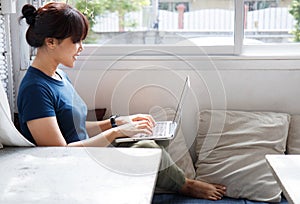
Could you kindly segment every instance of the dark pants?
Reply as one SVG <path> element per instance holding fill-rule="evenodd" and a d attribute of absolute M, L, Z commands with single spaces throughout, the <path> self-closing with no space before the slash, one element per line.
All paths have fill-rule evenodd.
<path fill-rule="evenodd" d="M 121 143 L 115 146 L 122 147 L 143 148 L 161 148 L 162 150 L 162 154 L 160 166 L 157 180 L 156 187 L 166 190 L 170 191 L 177 192 L 181 189 L 185 182 L 185 178 L 184 173 L 173 161 L 170 156 L 166 151 L 164 147 L 157 144 L 155 141 L 151 140 L 143 140 L 145 141 L 141 141 L 133 143 Z"/>

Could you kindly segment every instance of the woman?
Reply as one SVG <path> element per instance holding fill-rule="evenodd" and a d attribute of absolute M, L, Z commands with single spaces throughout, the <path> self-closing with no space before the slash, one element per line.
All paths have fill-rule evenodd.
<path fill-rule="evenodd" d="M 86 18 L 77 10 L 64 3 L 50 3 L 36 10 L 32 5 L 28 4 L 23 7 L 21 20 L 24 17 L 29 25 L 26 35 L 26 40 L 30 46 L 37 48 L 37 52 L 36 56 L 23 79 L 20 85 L 18 100 L 18 107 L 20 119 L 20 124 L 23 135 L 30 141 L 39 146 L 73 146 L 102 147 L 110 145 L 117 137 L 132 136 L 138 133 L 143 133 L 150 134 L 155 123 L 154 119 L 149 115 L 141 114 L 133 115 L 126 117 L 119 117 L 97 122 L 86 122 L 87 107 L 72 86 L 67 76 L 62 70 L 58 69 L 59 63 L 72 68 L 77 57 L 83 49 L 82 45 L 82 41 L 86 38 L 88 30 L 88 23 Z M 158 177 L 157 186 L 169 190 L 176 191 L 182 194 L 194 197 L 215 200 L 221 199 L 226 190 L 224 186 L 215 184 L 210 184 L 200 181 L 193 180 L 185 178 L 183 172 L 171 160 L 168 154 L 163 150 L 163 157 L 161 165 L 166 167 L 158 173 Z M 141 143 L 134 144 L 135 147 L 160 147 L 155 143 L 150 141 Z"/>

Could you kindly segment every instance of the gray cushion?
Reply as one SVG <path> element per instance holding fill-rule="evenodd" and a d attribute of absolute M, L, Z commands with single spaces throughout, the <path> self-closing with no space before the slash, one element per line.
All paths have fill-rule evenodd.
<path fill-rule="evenodd" d="M 285 150 L 290 118 L 290 115 L 284 113 L 258 112 L 229 111 L 217 110 L 212 111 L 208 110 L 200 112 L 199 133 L 196 140 L 196 150 L 199 157 L 196 163 L 196 178 L 211 183 L 219 183 L 227 186 L 227 196 L 234 198 L 245 198 L 251 200 L 270 202 L 278 202 L 281 198 L 281 190 L 273 176 L 266 162 L 265 157 L 266 154 L 284 154 Z"/>
<path fill-rule="evenodd" d="M 189 150 L 188 146 L 185 139 L 186 136 L 182 130 L 181 125 L 182 124 L 179 124 L 179 128 L 176 137 L 172 140 L 164 142 L 157 142 L 159 143 L 166 147 L 167 152 L 169 153 L 172 159 L 184 172 L 186 177 L 192 179 L 196 178 L 195 177 L 195 170 L 194 166 Z M 175 110 L 171 109 L 166 109 L 163 111 L 154 112 L 154 111 L 151 113 L 155 119 L 155 120 L 160 121 L 169 120 L 173 120 L 175 112 Z"/>

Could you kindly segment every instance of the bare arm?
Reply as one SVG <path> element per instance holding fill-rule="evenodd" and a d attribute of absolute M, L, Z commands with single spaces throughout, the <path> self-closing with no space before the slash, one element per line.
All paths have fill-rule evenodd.
<path fill-rule="evenodd" d="M 103 147 L 107 146 L 113 142 L 116 138 L 126 136 L 131 136 L 139 133 L 150 134 L 152 130 L 152 126 L 150 126 L 148 121 L 143 120 L 125 124 L 119 126 L 115 128 L 111 128 L 102 132 L 91 138 L 85 140 L 74 142 L 67 144 L 61 132 L 57 122 L 56 117 L 48 117 L 32 120 L 27 122 L 28 127 L 35 141 L 38 146 L 75 146 L 98 147 Z"/>
<path fill-rule="evenodd" d="M 97 135 L 95 138 L 76 142 L 71 143 L 67 144 L 59 128 L 58 124 L 56 120 L 56 117 L 45 117 L 47 118 L 43 118 L 32 120 L 27 122 L 28 127 L 32 135 L 38 146 L 91 146 L 98 147 L 107 146 L 116 138 L 122 136 L 122 134 L 119 129 L 113 129 L 109 130 Z"/>
<path fill-rule="evenodd" d="M 105 131 L 111 128 L 111 124 L 109 119 L 101 121 L 87 121 L 86 124 L 86 129 L 89 136 L 90 137 L 92 137 L 101 133 L 104 131 Z"/>
<path fill-rule="evenodd" d="M 45 117 L 47 118 L 43 118 L 32 120 L 27 122 L 28 129 L 30 130 L 31 134 L 33 137 L 38 146 L 66 146 L 67 144 L 61 132 L 57 123 L 56 117 Z"/>

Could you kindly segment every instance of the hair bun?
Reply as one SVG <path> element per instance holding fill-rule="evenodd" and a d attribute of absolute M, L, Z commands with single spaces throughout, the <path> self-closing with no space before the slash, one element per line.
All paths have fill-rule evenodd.
<path fill-rule="evenodd" d="M 23 16 L 26 20 L 27 24 L 32 25 L 34 25 L 35 21 L 35 18 L 37 14 L 36 11 L 37 11 L 35 7 L 34 6 L 30 4 L 27 4 L 23 6 L 22 11 Z"/>

